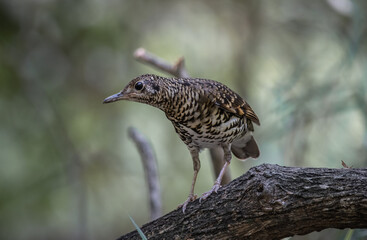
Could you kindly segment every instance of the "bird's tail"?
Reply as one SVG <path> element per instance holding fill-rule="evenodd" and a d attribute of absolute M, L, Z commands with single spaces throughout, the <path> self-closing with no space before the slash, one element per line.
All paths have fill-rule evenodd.
<path fill-rule="evenodd" d="M 241 160 L 244 160 L 249 157 L 255 158 L 259 157 L 260 153 L 259 149 L 255 140 L 253 137 L 251 132 L 247 132 L 243 137 L 239 139 L 234 141 L 231 146 L 231 150 L 234 155 Z"/>

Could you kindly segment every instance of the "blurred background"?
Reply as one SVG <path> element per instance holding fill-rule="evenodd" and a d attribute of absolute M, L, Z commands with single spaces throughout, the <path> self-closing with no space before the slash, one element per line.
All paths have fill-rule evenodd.
<path fill-rule="evenodd" d="M 190 154 L 162 112 L 147 105 L 129 102 L 101 105 L 104 98 L 119 91 L 132 79 L 141 74 L 148 73 L 166 75 L 134 60 L 133 52 L 141 46 L 172 63 L 181 56 L 185 57 L 187 70 L 191 76 L 217 80 L 231 87 L 248 101 L 259 117 L 262 125 L 255 127 L 255 135 L 261 150 L 261 158 L 243 163 L 234 159 L 230 167 L 233 179 L 240 176 L 253 166 L 268 163 L 290 166 L 341 168 L 341 160 L 353 167 L 367 167 L 367 2 L 346 0 L 301 1 L 295 0 L 167 1 L 79 0 L 0 0 L 0 239 L 113 239 L 134 229 L 130 216 L 140 225 L 149 221 L 147 190 L 139 154 L 127 134 L 128 126 L 136 127 L 148 138 L 154 148 L 158 163 L 164 214 L 174 209 L 187 198 L 193 173 Z M 206 149 L 200 154 L 202 165 L 195 191 L 200 195 L 211 187 L 214 179 L 208 153 Z M 346 239 L 347 230 L 326 230 L 295 239 Z M 366 230 L 352 231 L 352 239 L 366 239 Z"/>

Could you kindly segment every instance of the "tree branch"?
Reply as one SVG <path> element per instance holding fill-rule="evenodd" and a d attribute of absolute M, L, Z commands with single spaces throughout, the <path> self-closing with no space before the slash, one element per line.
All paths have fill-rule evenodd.
<path fill-rule="evenodd" d="M 147 182 L 149 199 L 151 216 L 151 221 L 161 216 L 162 212 L 162 206 L 160 188 L 159 180 L 158 175 L 158 171 L 155 157 L 154 152 L 151 146 L 144 136 L 136 129 L 131 126 L 128 130 L 129 136 L 137 146 L 143 165 L 146 181 Z"/>
<path fill-rule="evenodd" d="M 166 72 L 176 77 L 186 78 L 190 77 L 186 70 L 184 64 L 184 59 L 183 57 L 179 58 L 177 62 L 173 65 L 158 57 L 148 52 L 143 48 L 139 48 L 134 52 L 134 57 L 138 60 L 144 63 L 147 63 L 161 71 Z"/>
<path fill-rule="evenodd" d="M 200 204 L 198 200 L 189 204 L 184 215 L 180 209 L 175 210 L 160 218 L 143 226 L 141 229 L 148 239 L 279 239 L 295 235 L 303 235 L 314 231 L 318 231 L 328 228 L 367 228 L 367 169 L 337 169 L 284 167 L 276 165 L 265 164 L 252 168 L 245 174 L 220 189 L 217 194 L 212 195 Z M 118 239 L 141 239 L 135 230 Z"/>

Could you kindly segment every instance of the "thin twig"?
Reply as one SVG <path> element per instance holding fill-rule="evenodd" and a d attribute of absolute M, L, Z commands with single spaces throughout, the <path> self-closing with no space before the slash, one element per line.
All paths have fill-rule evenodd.
<path fill-rule="evenodd" d="M 144 63 L 150 64 L 152 66 L 164 72 L 166 72 L 176 77 L 186 78 L 189 77 L 189 76 L 185 68 L 184 59 L 183 57 L 179 58 L 177 62 L 173 65 L 158 57 L 148 52 L 143 48 L 139 48 L 134 52 L 134 57 L 138 60 Z"/>
<path fill-rule="evenodd" d="M 160 188 L 158 174 L 157 161 L 156 161 L 154 152 L 150 144 L 146 138 L 136 129 L 131 126 L 128 130 L 129 137 L 133 140 L 137 147 L 142 160 L 146 180 L 148 187 L 148 191 L 150 207 L 151 215 L 151 221 L 161 216 L 162 212 L 162 206 Z"/>
<path fill-rule="evenodd" d="M 139 48 L 134 52 L 134 57 L 139 61 L 143 63 L 148 64 L 156 68 L 161 71 L 168 73 L 176 77 L 185 78 L 189 77 L 185 67 L 184 58 L 180 57 L 174 65 L 169 63 L 155 55 L 147 51 L 143 48 Z M 215 180 L 224 164 L 224 156 L 222 151 L 215 149 L 209 149 L 210 151 L 211 159 L 214 170 L 215 176 Z M 228 167 L 223 177 L 222 183 L 223 185 L 229 183 L 231 179 L 230 174 L 229 168 Z"/>

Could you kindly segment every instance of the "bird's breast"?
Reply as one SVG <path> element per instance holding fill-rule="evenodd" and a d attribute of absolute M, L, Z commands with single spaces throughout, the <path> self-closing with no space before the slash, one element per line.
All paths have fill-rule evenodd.
<path fill-rule="evenodd" d="M 181 112 L 181 121 L 172 121 L 177 133 L 179 134 L 181 139 L 188 145 L 193 145 L 202 148 L 209 148 L 220 145 L 222 143 L 230 143 L 237 138 L 244 134 L 246 126 L 243 118 L 240 118 L 230 113 L 226 112 L 222 109 L 215 106 L 207 107 L 193 104 L 193 106 L 186 108 L 186 110 Z"/>

